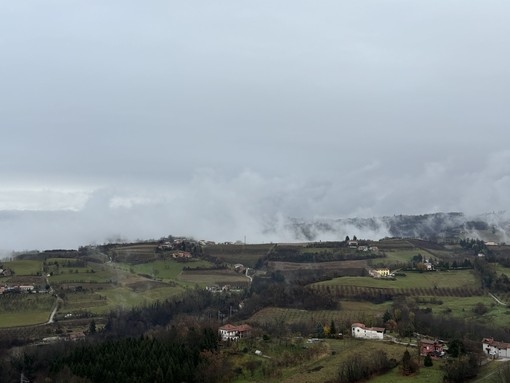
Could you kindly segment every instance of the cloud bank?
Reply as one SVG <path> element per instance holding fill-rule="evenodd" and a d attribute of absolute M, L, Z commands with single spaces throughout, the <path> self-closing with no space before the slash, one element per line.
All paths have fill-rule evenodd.
<path fill-rule="evenodd" d="M 0 3 L 0 84 L 0 249 L 73 247 L 114 238 L 138 239 L 173 234 L 220 240 L 277 241 L 295 240 L 295 233 L 288 229 L 289 219 L 309 220 L 457 211 L 473 214 L 507 209 L 509 184 L 510 58 L 509 3 L 502 0 L 486 2 L 431 1 L 373 0 L 358 2 L 257 1 L 248 3 L 231 0 L 186 2 L 98 1 L 29 0 Z"/>
<path fill-rule="evenodd" d="M 485 163 L 477 169 L 459 171 L 454 157 L 443 162 L 426 163 L 416 174 L 405 174 L 391 177 L 381 172 L 381 164 L 369 164 L 361 169 L 329 178 L 264 177 L 256 172 L 247 170 L 233 177 L 227 177 L 210 170 L 198 171 L 187 180 L 159 185 L 129 185 L 93 190 L 85 193 L 45 190 L 27 192 L 18 196 L 20 207 L 25 195 L 28 209 L 4 210 L 0 212 L 0 230 L 2 234 L 2 249 L 15 249 L 75 247 L 81 245 L 122 239 L 127 240 L 158 238 L 169 234 L 223 241 L 243 240 L 246 235 L 247 242 L 295 241 L 304 240 L 289 225 L 293 219 L 308 221 L 354 217 L 374 217 L 398 214 L 419 214 L 448 211 L 458 211 L 473 215 L 504 209 L 510 202 L 510 178 L 508 174 L 510 151 L 489 154 Z M 360 233 L 356 228 L 343 225 L 336 230 L 316 233 L 316 239 L 327 240 L 341 239 L 354 234 L 367 238 L 377 239 L 388 235 L 389 231 L 382 227 Z M 45 209 L 55 195 L 63 195 L 62 203 L 55 203 L 52 212 Z"/>

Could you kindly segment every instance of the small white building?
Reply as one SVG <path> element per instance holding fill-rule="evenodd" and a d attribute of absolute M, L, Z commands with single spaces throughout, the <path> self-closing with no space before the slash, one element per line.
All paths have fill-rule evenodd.
<path fill-rule="evenodd" d="M 362 339 L 373 339 L 382 340 L 384 337 L 385 328 L 372 327 L 370 328 L 366 327 L 363 323 L 353 323 L 351 327 L 352 333 L 352 337 Z"/>
<path fill-rule="evenodd" d="M 493 358 L 510 358 L 510 343 L 500 342 L 496 341 L 492 338 L 484 338 L 482 341 L 483 352 L 487 355 Z"/>

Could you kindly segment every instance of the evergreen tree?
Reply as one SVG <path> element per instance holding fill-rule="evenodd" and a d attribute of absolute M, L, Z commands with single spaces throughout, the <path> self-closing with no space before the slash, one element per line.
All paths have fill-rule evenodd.
<path fill-rule="evenodd" d="M 402 374 L 407 376 L 412 374 L 418 370 L 418 364 L 412 359 L 410 354 L 408 350 L 406 350 L 403 355 L 402 362 Z"/>
<path fill-rule="evenodd" d="M 337 336 L 337 332 L 334 321 L 332 319 L 331 321 L 330 328 L 330 332 L 333 337 L 336 337 Z"/>
<path fill-rule="evenodd" d="M 96 324 L 94 320 L 92 320 L 89 324 L 89 334 L 95 334 L 96 332 Z"/>

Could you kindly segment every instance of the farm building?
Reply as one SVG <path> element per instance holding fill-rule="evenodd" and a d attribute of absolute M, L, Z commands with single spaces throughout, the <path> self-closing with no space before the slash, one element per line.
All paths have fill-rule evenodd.
<path fill-rule="evenodd" d="M 373 269 L 369 270 L 369 274 L 373 277 L 376 278 L 389 277 L 390 275 L 390 270 L 387 268 L 382 268 L 378 269 Z"/>
<path fill-rule="evenodd" d="M 175 258 L 180 259 L 188 258 L 192 258 L 192 257 L 191 253 L 182 251 L 178 252 L 176 252 L 172 254 L 172 256 L 175 260 Z"/>
<path fill-rule="evenodd" d="M 218 332 L 224 342 L 230 340 L 236 341 L 239 339 L 249 337 L 252 329 L 249 325 L 245 324 L 240 325 L 236 326 L 230 324 L 226 324 L 218 329 Z"/>
<path fill-rule="evenodd" d="M 440 357 L 444 355 L 443 344 L 439 342 L 436 340 L 425 339 L 421 339 L 420 342 L 420 354 L 421 356 L 425 356 L 429 355 L 432 357 Z"/>
<path fill-rule="evenodd" d="M 496 341 L 492 338 L 484 338 L 482 341 L 483 352 L 492 357 L 495 358 L 501 357 L 506 358 L 510 357 L 510 343 L 500 342 Z"/>
<path fill-rule="evenodd" d="M 360 323 L 353 323 L 351 327 L 352 329 L 352 335 L 354 338 L 367 339 L 378 339 L 383 340 L 384 336 L 385 329 L 383 328 L 374 327 L 368 328 L 364 324 Z"/>

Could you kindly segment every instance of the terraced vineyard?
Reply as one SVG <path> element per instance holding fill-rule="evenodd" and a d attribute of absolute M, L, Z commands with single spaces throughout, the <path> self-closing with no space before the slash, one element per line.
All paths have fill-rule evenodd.
<path fill-rule="evenodd" d="M 351 297 L 365 298 L 388 297 L 388 299 L 397 296 L 430 296 L 461 297 L 467 297 L 484 295 L 483 290 L 474 288 L 381 288 L 346 285 L 339 285 L 333 286 L 316 284 L 311 286 L 311 288 L 322 293 L 332 294 L 334 296 L 338 298 L 353 298 Z"/>
<path fill-rule="evenodd" d="M 250 323 L 260 325 L 276 323 L 283 323 L 287 325 L 302 323 L 309 323 L 312 327 L 318 324 L 330 324 L 333 320 L 338 327 L 349 327 L 352 322 L 363 320 L 370 324 L 370 319 L 374 313 L 365 311 L 320 310 L 316 311 L 312 311 L 283 308 L 271 307 L 260 310 L 249 319 Z"/>

